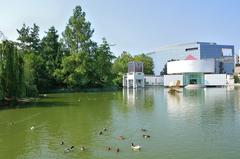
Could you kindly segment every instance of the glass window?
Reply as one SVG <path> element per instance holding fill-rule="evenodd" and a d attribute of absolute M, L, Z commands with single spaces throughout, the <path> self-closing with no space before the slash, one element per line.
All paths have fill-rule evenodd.
<path fill-rule="evenodd" d="M 222 52 L 223 56 L 232 56 L 232 49 L 228 48 L 222 48 Z"/>

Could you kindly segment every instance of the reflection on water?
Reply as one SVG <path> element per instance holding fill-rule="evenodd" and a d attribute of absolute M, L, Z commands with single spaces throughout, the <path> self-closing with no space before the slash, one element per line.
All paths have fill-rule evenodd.
<path fill-rule="evenodd" d="M 189 104 L 191 106 L 200 106 L 199 108 L 203 108 L 201 106 L 208 107 L 214 105 L 218 106 L 221 105 L 225 105 L 227 100 L 229 100 L 231 91 L 230 93 L 226 88 L 205 88 L 203 89 L 199 89 L 193 90 L 183 89 L 181 93 L 175 94 L 171 94 L 166 91 L 164 92 L 166 97 L 167 97 L 167 102 L 170 110 L 171 112 L 171 108 L 174 109 L 177 107 L 187 107 L 189 108 Z"/>
<path fill-rule="evenodd" d="M 115 92 L 83 93 L 49 94 L 47 98 L 39 99 L 33 104 L 27 105 L 23 108 L 19 109 L 6 109 L 0 111 L 0 158 L 8 159 L 17 158 L 72 158 L 81 158 L 92 159 L 96 158 L 113 159 L 111 158 L 121 159 L 130 158 L 135 159 L 158 158 L 187 159 L 195 159 L 209 158 L 213 159 L 240 158 L 240 151 L 239 153 L 240 141 L 239 135 L 240 129 L 240 88 L 236 87 L 232 88 L 209 88 L 193 90 L 181 89 L 181 93 L 175 94 L 169 94 L 167 88 L 157 87 L 152 88 L 138 89 L 125 89 Z M 135 152 L 130 149 L 131 141 L 144 147 L 141 152 Z M 72 145 L 77 146 L 73 152 L 67 154 L 63 153 L 63 149 Z M 151 139 L 144 139 L 140 130 L 142 128 L 148 129 L 147 134 L 151 135 Z M 81 152 L 79 148 L 83 145 L 89 148 L 86 152 Z M 122 134 L 127 140 L 120 141 L 116 137 Z M 107 131 L 100 135 L 97 134 L 106 127 Z M 112 146 L 112 151 L 106 151 L 106 146 Z M 120 147 L 120 153 L 115 152 L 116 147 Z M 60 145 L 61 140 L 65 141 L 65 145 Z M 31 125 L 35 127 L 35 130 L 30 130 Z"/>
<path fill-rule="evenodd" d="M 205 116 L 207 115 L 210 117 L 214 117 L 214 118 L 222 116 L 224 113 L 229 108 L 228 106 L 232 100 L 231 99 L 231 92 L 229 91 L 225 88 L 206 88 L 202 89 L 197 89 L 193 90 L 183 89 L 181 93 L 175 94 L 170 94 L 166 91 L 165 90 L 165 95 L 167 99 L 168 109 L 169 115 L 175 116 L 182 115 L 188 116 L 189 118 L 193 118 L 193 116 L 197 116 L 201 114 L 201 115 Z"/>
<path fill-rule="evenodd" d="M 128 107 L 139 107 L 152 108 L 153 104 L 154 93 L 153 89 L 149 88 L 151 89 L 144 88 L 146 89 L 123 89 L 123 101 L 125 101 L 126 102 Z"/>

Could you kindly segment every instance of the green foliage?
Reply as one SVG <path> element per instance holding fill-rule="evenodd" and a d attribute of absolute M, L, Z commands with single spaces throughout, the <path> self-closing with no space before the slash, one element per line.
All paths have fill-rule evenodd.
<path fill-rule="evenodd" d="M 48 87 L 44 84 L 46 83 L 40 83 L 39 80 L 39 75 L 42 74 L 43 60 L 40 56 L 33 53 L 26 53 L 28 54 L 24 54 L 24 63 L 25 63 L 24 67 L 24 71 L 26 87 L 26 95 L 29 96 L 37 96 L 38 92 L 38 88 L 39 86 L 41 91 L 44 87 Z M 41 85 L 42 84 L 44 85 Z"/>
<path fill-rule="evenodd" d="M 126 72 L 127 74 L 128 68 L 128 62 L 133 61 L 133 57 L 128 52 L 124 51 L 119 57 L 118 56 L 114 62 L 113 67 L 113 71 L 115 75 L 114 81 L 113 82 L 117 85 L 121 87 L 122 85 L 122 77 Z"/>
<path fill-rule="evenodd" d="M 73 14 L 70 18 L 63 34 L 64 41 L 68 48 L 69 48 L 70 52 L 74 52 L 74 53 L 85 50 L 86 52 L 86 50 L 90 51 L 92 49 L 93 43 L 91 40 L 92 35 L 94 31 L 94 30 L 91 29 L 91 23 L 86 21 L 86 13 L 81 10 L 83 9 L 79 6 L 76 6 L 74 10 L 73 9 Z"/>
<path fill-rule="evenodd" d="M 21 49 L 25 51 L 30 50 L 30 43 L 31 39 L 29 35 L 30 33 L 30 28 L 24 24 L 23 24 L 22 28 L 18 30 L 17 28 L 17 31 L 19 35 L 20 36 L 16 39 L 20 42 L 18 44 Z"/>
<path fill-rule="evenodd" d="M 40 55 L 43 60 L 43 63 L 45 71 L 43 75 L 42 74 L 42 78 L 44 78 L 46 83 L 44 84 L 47 85 L 49 89 L 50 88 L 56 87 L 61 84 L 56 80 L 56 79 L 54 75 L 55 70 L 59 68 L 61 65 L 62 58 L 63 56 L 63 52 L 61 47 L 61 43 L 59 41 L 59 35 L 57 34 L 57 30 L 53 26 L 45 33 L 47 34 L 41 41 L 41 51 Z"/>
<path fill-rule="evenodd" d="M 36 94 L 36 92 L 44 92 L 51 88 L 55 87 L 59 84 L 54 76 L 55 70 L 60 67 L 63 54 L 61 42 L 60 44 L 59 40 L 59 36 L 56 29 L 52 27 L 47 31 L 45 36 L 40 41 L 39 34 L 39 27 L 34 23 L 32 29 L 24 24 L 22 28 L 18 30 L 19 35 L 18 39 L 19 43 L 18 44 L 20 47 L 21 51 L 24 55 L 24 59 L 26 64 L 25 68 L 25 72 L 27 75 L 26 83 L 29 90 L 27 88 L 27 94 L 32 96 Z M 31 75 L 28 75 L 28 72 L 31 72 Z"/>
<path fill-rule="evenodd" d="M 29 36 L 30 36 L 30 48 L 32 52 L 39 52 L 40 46 L 40 40 L 39 35 L 40 27 L 38 26 L 34 23 L 32 28 L 31 28 Z"/>
<path fill-rule="evenodd" d="M 154 67 L 152 58 L 144 54 L 137 55 L 133 57 L 130 54 L 130 53 L 124 51 L 120 56 L 115 59 L 113 66 L 113 70 L 115 74 L 114 83 L 119 86 L 122 86 L 122 77 L 126 72 L 127 74 L 128 68 L 128 62 L 133 61 L 142 62 L 144 66 L 144 73 L 147 74 L 153 74 L 153 69 Z"/>
<path fill-rule="evenodd" d="M 101 87 L 112 84 L 113 75 L 112 68 L 112 62 L 111 62 L 114 57 L 106 40 L 104 39 L 102 44 L 98 47 L 92 56 L 93 56 L 93 58 L 89 58 L 89 53 L 86 51 L 80 51 L 77 53 L 72 53 L 68 56 L 65 56 L 62 60 L 61 69 L 57 69 L 54 74 L 57 78 L 58 80 L 63 81 L 64 84 L 68 87 L 72 88 L 93 87 Z"/>
<path fill-rule="evenodd" d="M 6 98 L 11 100 L 11 101 L 15 102 L 18 97 L 23 97 L 24 95 L 24 90 L 25 86 L 24 85 L 23 66 L 24 63 L 21 55 L 18 51 L 13 42 L 7 41 L 3 41 L 3 42 L 0 46 L 0 78 L 1 100 L 6 99 Z"/>
<path fill-rule="evenodd" d="M 18 41 L 19 41 L 18 46 L 20 46 L 20 50 L 21 52 L 24 56 L 24 61 L 26 64 L 24 67 L 25 78 L 26 88 L 26 94 L 29 96 L 36 96 L 38 91 L 42 92 L 46 90 L 47 89 L 49 85 L 47 81 L 47 77 L 46 68 L 43 57 L 42 56 L 42 52 L 43 52 L 41 48 L 39 34 L 39 28 L 40 27 L 35 24 L 32 25 L 34 26 L 30 28 L 30 27 L 23 24 L 22 28 L 18 30 L 17 30 L 19 34 Z"/>
<path fill-rule="evenodd" d="M 234 80 L 234 83 L 239 83 L 240 81 L 239 77 L 237 76 L 239 75 L 235 75 L 233 76 Z"/>
<path fill-rule="evenodd" d="M 94 31 L 91 27 L 91 23 L 86 20 L 86 14 L 80 6 L 76 6 L 63 33 L 62 32 L 63 38 L 59 39 L 58 33 L 54 26 L 50 27 L 42 39 L 39 38 L 40 27 L 35 24 L 31 27 L 24 25 L 19 29 L 17 29 L 19 36 L 16 43 L 7 41 L 4 41 L 0 46 L 0 100 L 7 98 L 16 100 L 17 98 L 35 96 L 41 93 L 48 91 L 49 89 L 67 87 L 71 88 L 98 87 L 106 87 L 114 85 L 121 85 L 122 81 L 122 75 L 127 72 L 128 62 L 133 61 L 140 61 L 144 63 L 144 74 L 153 74 L 153 63 L 151 58 L 143 54 L 132 57 L 129 53 L 124 52 L 113 62 L 115 58 L 106 39 L 104 37 L 101 44 L 98 44 L 91 39 Z"/>
<path fill-rule="evenodd" d="M 115 57 L 112 52 L 111 53 L 110 47 L 105 38 L 103 38 L 103 40 L 102 44 L 98 47 L 94 56 L 94 61 L 93 66 L 95 66 L 94 73 L 95 71 L 93 78 L 95 83 L 93 84 L 96 86 L 102 86 L 111 85 L 114 77 L 112 76 L 114 76 L 112 68 L 112 61 Z"/>
<path fill-rule="evenodd" d="M 91 23 L 87 22 L 85 16 L 87 15 L 82 10 L 80 6 L 78 6 L 74 9 L 73 16 L 71 16 L 63 34 L 63 38 L 64 42 L 69 50 L 70 54 L 63 57 L 62 62 L 60 68 L 56 69 L 54 74 L 58 81 L 62 81 L 68 87 L 74 88 L 91 87 L 101 87 L 112 84 L 113 75 L 112 66 L 112 61 L 114 57 L 106 40 L 107 39 L 103 39 L 103 43 L 99 46 L 94 42 L 91 39 L 93 32 L 91 28 Z"/>
<path fill-rule="evenodd" d="M 63 40 L 67 47 L 70 53 L 71 54 L 62 58 L 61 68 L 56 69 L 54 75 L 57 77 L 58 81 L 62 81 L 67 87 L 78 87 L 89 86 L 91 83 L 91 77 L 94 73 L 93 64 L 94 60 L 94 56 L 93 54 L 96 49 L 96 44 L 91 41 L 91 37 L 94 31 L 90 29 L 91 24 L 85 20 L 85 14 L 82 10 L 80 6 L 76 6 L 73 12 L 73 16 L 71 16 L 63 34 Z M 94 47 L 94 52 L 93 50 Z"/>
<path fill-rule="evenodd" d="M 86 64 L 87 64 L 84 60 L 84 59 L 86 55 L 85 51 L 80 53 L 73 53 L 70 55 L 63 58 L 61 66 L 62 66 L 62 69 L 57 69 L 55 72 L 55 76 L 59 79 L 57 80 L 62 80 L 64 84 L 71 88 L 84 86 L 85 85 L 89 82 L 87 76 L 84 75 L 87 73 Z"/>
<path fill-rule="evenodd" d="M 19 36 L 17 39 L 19 42 L 18 44 L 22 51 L 27 52 L 39 52 L 40 46 L 39 30 L 39 26 L 38 26 L 35 24 L 34 23 L 32 28 L 29 27 L 24 24 L 23 25 L 21 29 L 17 29 Z"/>
<path fill-rule="evenodd" d="M 113 67 L 115 73 L 120 73 L 122 74 L 127 73 L 128 69 L 128 62 L 133 61 L 133 58 L 130 54 L 130 53 L 124 51 L 119 57 L 118 56 L 114 62 Z"/>

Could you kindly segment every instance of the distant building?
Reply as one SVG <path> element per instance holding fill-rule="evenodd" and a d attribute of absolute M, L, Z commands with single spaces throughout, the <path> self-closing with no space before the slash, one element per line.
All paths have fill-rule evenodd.
<path fill-rule="evenodd" d="M 203 42 L 195 42 L 191 43 L 187 43 L 174 45 L 163 47 L 162 47 L 157 51 L 155 51 L 147 54 L 153 58 L 155 69 L 154 67 L 154 71 L 155 75 L 160 75 L 167 74 L 166 69 L 167 71 L 167 62 L 171 61 L 180 60 L 184 60 L 187 56 L 191 56 L 195 58 L 197 60 L 209 59 L 213 59 L 214 61 L 215 67 L 214 73 L 220 73 L 233 74 L 234 70 L 234 46 L 232 45 L 219 45 L 215 43 Z"/>
<path fill-rule="evenodd" d="M 216 60 L 211 58 L 207 59 L 198 59 L 191 55 L 188 55 L 184 60 L 180 60 L 168 62 L 167 65 L 167 75 L 164 75 L 164 86 L 168 86 L 177 81 L 178 81 L 180 82 L 180 86 L 184 86 L 193 85 L 202 87 L 205 86 L 223 86 L 227 84 L 227 76 L 225 73 L 219 74 L 216 73 Z"/>
<path fill-rule="evenodd" d="M 161 85 L 168 86 L 176 81 L 180 81 L 181 86 L 193 85 L 208 86 L 222 86 L 226 85 L 230 83 L 231 75 L 233 75 L 235 66 L 234 45 L 219 45 L 215 43 L 203 42 L 194 42 L 192 43 L 178 44 L 160 48 L 159 50 L 154 52 L 148 53 L 149 56 L 153 58 L 155 69 L 154 67 L 155 76 L 144 76 L 143 71 L 143 63 L 131 62 L 128 65 L 128 72 L 123 78 L 123 86 L 128 88 L 133 87 L 133 88 L 142 87 L 150 85 Z M 236 67 L 235 72 L 238 70 Z M 240 66 L 239 68 L 239 72 L 240 74 Z"/>
<path fill-rule="evenodd" d="M 129 62 L 128 65 L 128 73 L 123 76 L 123 87 L 132 88 L 144 87 L 145 85 L 144 81 L 143 64 L 142 62 Z"/>

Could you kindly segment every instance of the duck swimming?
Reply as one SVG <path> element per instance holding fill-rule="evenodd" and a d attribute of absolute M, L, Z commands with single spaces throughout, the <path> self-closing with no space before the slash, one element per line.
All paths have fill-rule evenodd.
<path fill-rule="evenodd" d="M 99 135 L 102 135 L 104 133 L 101 131 L 100 130 Z"/>
<path fill-rule="evenodd" d="M 12 122 L 10 122 L 11 127 L 13 125 L 15 124 Z"/>
<path fill-rule="evenodd" d="M 64 145 L 64 141 L 63 140 L 60 144 L 60 145 Z"/>
<path fill-rule="evenodd" d="M 116 152 L 120 152 L 120 149 L 118 148 L 117 147 Z"/>
<path fill-rule="evenodd" d="M 116 138 L 120 140 L 124 140 L 127 139 L 123 136 L 121 135 Z"/>
<path fill-rule="evenodd" d="M 64 149 L 64 153 L 67 153 L 73 150 L 74 148 L 74 146 L 72 146 L 69 148 Z"/>
<path fill-rule="evenodd" d="M 147 130 L 143 128 L 141 128 L 141 131 L 146 132 Z"/>
<path fill-rule="evenodd" d="M 135 150 L 140 150 L 141 148 L 141 146 L 139 145 L 134 145 L 134 143 L 132 143 L 131 146 L 132 149 Z"/>
<path fill-rule="evenodd" d="M 142 134 L 143 138 L 150 138 L 152 136 L 144 134 L 143 135 Z"/>
<path fill-rule="evenodd" d="M 103 128 L 103 131 L 107 131 L 107 129 L 105 128 Z"/>
<path fill-rule="evenodd" d="M 81 151 L 85 151 L 87 148 L 83 146 L 81 147 L 80 148 Z"/>

